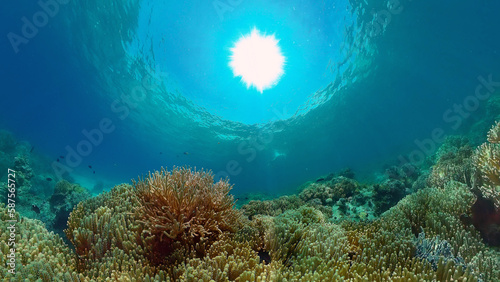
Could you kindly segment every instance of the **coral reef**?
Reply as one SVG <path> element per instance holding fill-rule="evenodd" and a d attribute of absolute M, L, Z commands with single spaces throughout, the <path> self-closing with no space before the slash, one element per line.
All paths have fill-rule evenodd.
<path fill-rule="evenodd" d="M 76 271 L 76 260 L 69 248 L 58 235 L 46 230 L 43 223 L 37 220 L 23 218 L 17 213 L 11 218 L 6 207 L 0 203 L 0 246 L 0 263 L 2 266 L 0 269 L 0 279 L 6 281 L 85 281 L 84 275 L 80 274 Z M 7 256 L 10 252 L 11 248 L 15 248 L 15 264 L 16 274 L 14 278 L 7 270 L 11 268 L 7 264 L 11 260 Z M 6 221 L 16 219 L 15 245 L 8 245 L 11 232 L 7 229 L 12 223 Z"/>
<path fill-rule="evenodd" d="M 275 216 L 279 215 L 288 210 L 292 209 L 296 209 L 305 204 L 303 200 L 296 195 L 289 196 L 282 196 L 276 199 L 264 201 L 252 200 L 247 204 L 242 206 L 241 209 L 244 215 L 251 219 L 256 215 L 264 215 Z"/>
<path fill-rule="evenodd" d="M 423 187 L 424 174 L 416 167 L 390 167 L 379 184 L 362 185 L 350 178 L 339 176 L 308 183 L 299 195 L 284 196 L 270 201 L 251 201 L 239 210 L 234 208 L 234 200 L 229 193 L 232 187 L 227 181 L 214 182 L 211 172 L 186 168 L 162 169 L 132 183 L 115 186 L 111 191 L 81 201 L 71 212 L 65 234 L 75 248 L 73 252 L 58 235 L 47 231 L 39 221 L 17 217 L 20 233 L 17 237 L 19 258 L 17 280 L 66 281 L 317 281 L 497 281 L 500 276 L 500 252 L 484 243 L 495 240 L 495 233 L 482 230 L 486 225 L 495 227 L 490 220 L 478 215 L 488 213 L 496 214 L 493 202 L 475 194 L 469 182 L 459 178 L 442 178 L 432 187 Z M 477 180 L 481 187 L 489 187 L 499 175 L 498 171 L 485 172 L 484 166 L 490 165 L 492 154 L 476 152 L 476 157 L 461 152 L 462 144 L 440 152 L 433 170 L 440 171 L 442 165 L 459 167 L 465 158 L 484 165 L 478 166 L 482 179 Z M 66 211 L 80 199 L 88 197 L 88 192 L 77 185 L 62 181 L 57 184 L 50 202 L 52 208 Z M 7 232 L 0 234 L 1 263 L 5 264 Z M 0 228 L 5 231 L 7 214 L 3 205 L 0 209 Z M 418 191 L 407 195 L 420 179 Z M 0 279 L 11 275 L 2 270 Z M 490 143 L 499 139 L 492 133 Z M 477 211 L 487 206 L 487 211 Z"/>
<path fill-rule="evenodd" d="M 320 201 L 322 205 L 333 205 L 337 201 L 342 198 L 352 197 L 356 191 L 359 187 L 359 184 L 354 180 L 343 176 L 339 176 L 334 178 L 329 181 L 321 183 L 312 183 L 301 192 L 299 196 L 303 201 L 308 202 L 316 199 Z"/>
<path fill-rule="evenodd" d="M 238 229 L 240 214 L 237 210 L 233 209 L 234 202 L 233 198 L 229 193 L 232 187 L 225 179 L 214 184 L 212 172 L 191 170 L 187 168 L 175 168 L 170 172 L 163 168 L 151 175 L 146 179 L 141 179 L 137 182 L 134 181 L 135 193 L 138 199 L 139 205 L 136 211 L 142 219 L 141 220 L 148 228 L 149 233 L 155 238 L 158 244 L 153 251 L 160 258 L 175 251 L 176 243 L 185 248 L 194 248 L 196 252 L 202 255 L 207 247 L 217 239 L 219 235 L 225 232 L 233 233 Z"/>
<path fill-rule="evenodd" d="M 50 198 L 49 201 L 52 212 L 55 214 L 54 224 L 54 228 L 62 230 L 62 229 L 66 228 L 66 223 L 71 212 L 76 205 L 80 202 L 90 198 L 90 193 L 84 188 L 77 184 L 72 184 L 65 180 L 60 180 L 55 186 L 53 194 Z"/>
<path fill-rule="evenodd" d="M 394 179 L 387 179 L 383 184 L 377 184 L 373 185 L 374 192 L 373 195 L 373 199 L 375 206 L 375 211 L 378 215 L 384 212 L 394 205 L 405 196 L 405 192 L 406 188 L 404 183 L 402 181 Z"/>
<path fill-rule="evenodd" d="M 146 226 L 139 221 L 140 217 L 134 211 L 140 205 L 131 185 L 118 185 L 108 192 L 80 203 L 72 212 L 68 221 L 68 228 L 64 231 L 73 245 L 78 258 L 78 270 L 87 276 L 94 279 L 111 278 L 120 273 L 120 275 L 132 275 L 137 278 L 139 274 L 145 277 L 167 277 L 166 273 L 152 265 L 148 258 L 151 248 L 150 242 L 151 238 L 146 232 Z"/>
<path fill-rule="evenodd" d="M 31 187 L 30 181 L 33 176 L 33 171 L 30 165 L 30 163 L 29 158 L 25 155 L 19 155 L 14 158 L 14 165 L 12 169 L 17 172 L 16 173 L 16 178 L 17 184 L 18 186 L 22 186 Z"/>
<path fill-rule="evenodd" d="M 450 181 L 458 181 L 471 186 L 474 181 L 474 172 L 473 155 L 474 151 L 467 138 L 456 136 L 450 136 L 445 141 L 436 154 L 436 163 L 432 166 L 430 174 L 428 178 L 428 186 L 433 187 L 438 187 L 442 188 Z"/>
<path fill-rule="evenodd" d="M 500 209 L 500 132 L 500 124 L 498 121 L 491 129 L 488 134 L 488 142 L 481 145 L 476 151 L 474 157 L 475 166 L 478 170 L 482 180 L 482 185 L 479 185 L 479 189 L 484 197 L 493 201 L 496 207 Z"/>

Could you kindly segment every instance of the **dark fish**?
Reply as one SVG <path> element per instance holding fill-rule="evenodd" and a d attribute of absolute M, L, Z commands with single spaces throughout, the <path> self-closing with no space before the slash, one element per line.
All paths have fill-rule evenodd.
<path fill-rule="evenodd" d="M 32 153 L 34 149 L 34 146 L 32 146 L 30 150 L 30 153 Z"/>
<path fill-rule="evenodd" d="M 93 174 L 95 174 L 95 171 L 93 171 Z"/>
<path fill-rule="evenodd" d="M 162 154 L 162 152 L 159 153 Z"/>
<path fill-rule="evenodd" d="M 46 180 L 48 181 L 52 181 L 52 178 L 47 177 Z"/>
<path fill-rule="evenodd" d="M 324 178 L 320 178 L 316 180 L 316 182 L 320 182 L 326 180 Z"/>
<path fill-rule="evenodd" d="M 64 156 L 60 156 L 61 159 L 64 159 Z"/>
<path fill-rule="evenodd" d="M 59 162 L 60 161 L 58 157 L 57 162 Z"/>
<path fill-rule="evenodd" d="M 189 155 L 189 152 L 184 152 L 185 155 Z"/>
<path fill-rule="evenodd" d="M 87 166 L 91 169 L 92 169 L 92 166 L 90 165 Z"/>
<path fill-rule="evenodd" d="M 264 250 L 259 250 L 258 254 L 259 258 L 259 262 L 265 264 L 265 265 L 270 263 L 271 262 L 271 258 L 269 252 Z"/>
<path fill-rule="evenodd" d="M 38 214 L 40 213 L 40 211 L 39 207 L 33 204 L 31 208 L 32 210 Z"/>

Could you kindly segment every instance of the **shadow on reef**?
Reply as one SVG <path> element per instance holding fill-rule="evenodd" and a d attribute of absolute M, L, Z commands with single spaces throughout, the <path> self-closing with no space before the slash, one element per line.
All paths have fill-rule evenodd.
<path fill-rule="evenodd" d="M 432 158 L 432 166 L 420 168 L 409 165 L 387 168 L 375 183 L 358 183 L 351 172 L 334 174 L 306 183 L 298 194 L 265 201 L 251 201 L 238 210 L 230 193 L 232 187 L 225 179 L 215 183 L 211 171 L 197 171 L 186 167 L 157 171 L 132 183 L 115 186 L 111 191 L 84 200 L 71 211 L 65 233 L 74 248 L 70 249 L 58 235 L 48 231 L 40 221 L 22 217 L 17 213 L 12 215 L 17 219 L 16 249 L 21 259 L 15 264 L 17 280 L 69 281 L 359 281 L 497 281 L 500 276 L 500 251 L 492 246 L 496 244 L 500 179 L 498 138 L 500 127 L 498 123 L 490 130 L 488 142 L 475 150 L 463 139 L 449 138 Z M 53 212 L 65 213 L 71 208 L 62 199 L 85 199 L 85 191 L 67 182 L 58 182 L 49 202 Z M 0 263 L 7 265 L 8 233 L 0 234 Z M 10 212 L 2 205 L 0 209 L 0 228 L 6 231 Z M 8 277 L 7 268 L 1 268 L 0 277 Z"/>

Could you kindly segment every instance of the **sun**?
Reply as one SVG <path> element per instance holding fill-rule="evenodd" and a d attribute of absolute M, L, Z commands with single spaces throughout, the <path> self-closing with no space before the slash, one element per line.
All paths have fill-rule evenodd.
<path fill-rule="evenodd" d="M 263 34 L 255 28 L 249 34 L 241 36 L 234 46 L 231 50 L 230 62 L 229 65 L 232 69 L 233 73 L 235 77 L 241 77 L 242 82 L 246 83 L 247 89 L 253 86 L 261 93 L 265 90 L 271 88 L 276 85 L 284 73 L 284 69 L 285 59 L 278 44 L 279 40 L 276 39 L 274 35 L 267 35 Z"/>

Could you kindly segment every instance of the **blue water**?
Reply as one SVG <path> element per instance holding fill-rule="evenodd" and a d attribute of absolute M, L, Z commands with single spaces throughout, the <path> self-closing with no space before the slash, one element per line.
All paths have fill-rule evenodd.
<path fill-rule="evenodd" d="M 193 1 L 188 3 L 169 1 L 60 1 L 57 11 L 24 42 L 12 45 L 9 32 L 22 36 L 23 17 L 33 23 L 33 16 L 43 10 L 38 3 L 4 2 L 0 15 L 1 97 L 0 126 L 33 144 L 38 152 L 55 159 L 62 155 L 67 157 L 60 162 L 69 169 L 73 177 L 87 186 L 102 181 L 107 188 L 164 166 L 183 165 L 211 169 L 218 176 L 229 176 L 236 194 L 252 191 L 273 194 L 293 193 L 298 185 L 326 173 L 350 167 L 361 177 L 368 177 L 373 168 L 392 162 L 418 148 L 417 142 L 431 137 L 433 129 L 440 128 L 447 134 L 456 134 L 466 129 L 465 125 L 455 126 L 454 115 L 443 118 L 445 112 L 474 93 L 481 77 L 500 81 L 499 2 L 485 1 L 319 1 Z M 286 57 L 285 74 L 275 87 L 262 93 L 246 87 L 228 66 L 231 45 L 243 34 L 249 33 L 254 26 L 277 37 Z M 68 154 L 82 143 L 90 144 L 72 165 Z M 83 134 L 84 130 L 96 133 L 94 143 Z M 479 119 L 472 111 L 463 124 Z"/>

